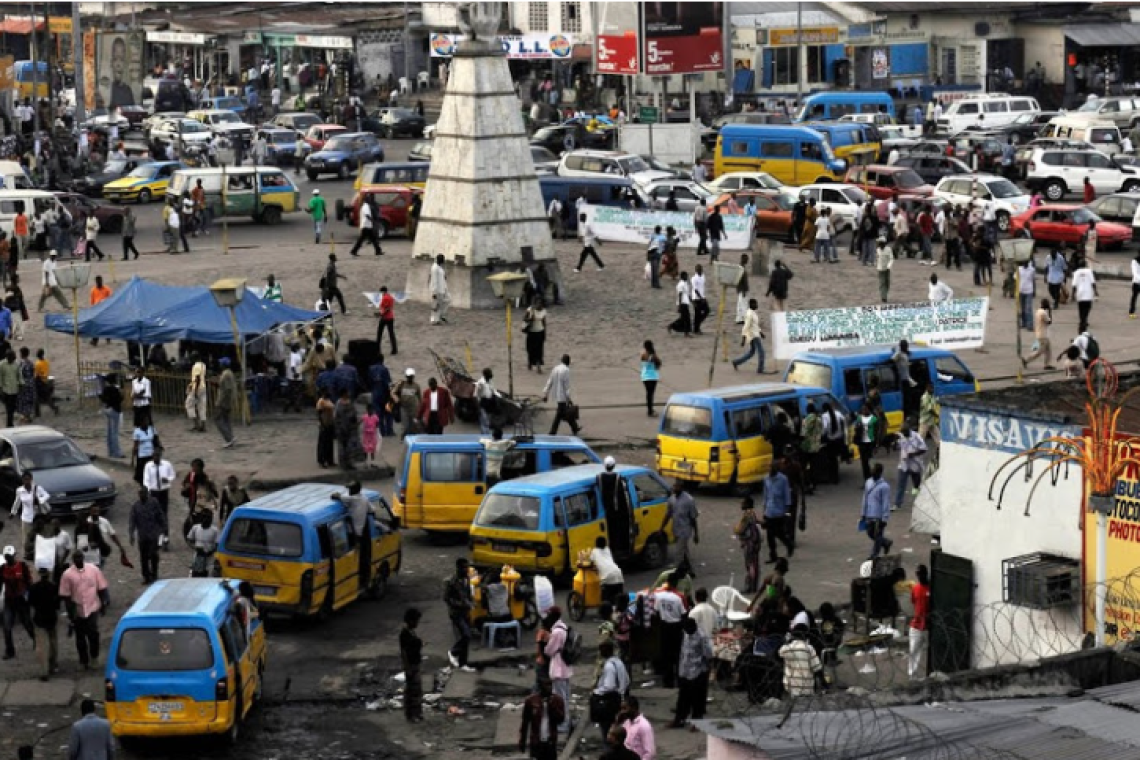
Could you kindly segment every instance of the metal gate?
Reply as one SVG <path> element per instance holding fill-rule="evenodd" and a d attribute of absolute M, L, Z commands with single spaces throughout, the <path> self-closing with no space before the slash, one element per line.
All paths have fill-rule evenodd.
<path fill-rule="evenodd" d="M 973 595 L 974 585 L 973 561 L 937 550 L 931 554 L 931 588 L 930 611 L 928 618 L 929 641 L 928 672 L 953 673 L 971 668 Z"/>

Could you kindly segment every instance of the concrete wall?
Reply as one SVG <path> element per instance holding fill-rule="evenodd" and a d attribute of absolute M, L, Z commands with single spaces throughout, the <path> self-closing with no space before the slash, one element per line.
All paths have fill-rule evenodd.
<path fill-rule="evenodd" d="M 1022 24 L 1018 28 L 1018 33 L 1024 41 L 1026 67 L 1031 67 L 1039 60 L 1044 67 L 1046 73 L 1045 82 L 1051 84 L 1063 84 L 1065 77 L 1065 38 L 1062 25 L 1044 25 Z"/>
<path fill-rule="evenodd" d="M 924 499 L 934 499 L 940 507 L 942 550 L 974 561 L 975 581 L 973 668 L 1019 662 L 1075 650 L 1082 636 L 1080 606 L 1038 611 L 1003 603 L 1002 560 L 1036 552 L 1047 552 L 1079 560 L 1082 541 L 1079 526 L 1083 482 L 1079 469 L 1074 468 L 1054 486 L 1046 479 L 1035 492 L 1029 517 L 1024 514 L 1029 487 L 1023 474 L 1014 475 L 1005 491 L 1000 512 L 995 501 L 988 499 L 989 486 L 999 468 L 1017 453 L 1054 434 L 1066 434 L 1069 429 L 1055 423 L 990 412 L 981 412 L 946 404 L 942 412 L 941 468 Z M 1034 473 L 1044 471 L 1039 462 Z M 920 500 L 916 512 L 924 508 Z"/>

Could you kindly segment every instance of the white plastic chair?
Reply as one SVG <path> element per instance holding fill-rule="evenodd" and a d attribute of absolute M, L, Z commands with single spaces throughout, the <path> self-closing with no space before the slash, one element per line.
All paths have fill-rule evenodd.
<path fill-rule="evenodd" d="M 400 77 L 398 80 L 398 87 L 400 94 L 409 94 L 411 87 L 410 80 L 405 77 Z"/>
<path fill-rule="evenodd" d="M 427 89 L 430 85 L 430 73 L 426 71 L 422 71 L 417 74 L 417 80 L 418 86 L 422 89 Z"/>
<path fill-rule="evenodd" d="M 751 618 L 748 609 L 750 601 L 731 586 L 722 586 L 713 590 L 711 598 L 712 603 L 718 610 L 722 617 L 732 624 L 738 623 Z"/>

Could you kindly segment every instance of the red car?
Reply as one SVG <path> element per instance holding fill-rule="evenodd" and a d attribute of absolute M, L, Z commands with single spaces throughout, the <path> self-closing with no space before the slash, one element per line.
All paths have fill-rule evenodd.
<path fill-rule="evenodd" d="M 358 215 L 361 202 L 366 195 L 374 197 L 379 218 L 376 224 L 377 238 L 384 239 L 395 230 L 407 230 L 408 212 L 415 197 L 422 193 L 422 189 L 401 185 L 374 185 L 363 187 L 354 197 L 349 207 L 338 200 L 336 206 L 336 213 L 338 220 L 342 219 L 355 229 L 358 224 Z"/>
<path fill-rule="evenodd" d="M 1016 236 L 1029 237 L 1038 242 L 1064 244 L 1079 244 L 1087 232 L 1090 222 L 1095 222 L 1097 234 L 1098 250 L 1117 249 L 1132 239 L 1131 227 L 1103 220 L 1086 207 L 1077 205 L 1045 204 L 1011 219 L 1011 232 Z"/>
<path fill-rule="evenodd" d="M 324 144 L 334 135 L 340 133 L 348 131 L 346 126 L 334 124 L 315 124 L 308 129 L 305 135 L 304 139 L 311 147 L 313 152 L 317 152 L 323 149 Z"/>
<path fill-rule="evenodd" d="M 877 199 L 889 199 L 904 194 L 915 196 L 928 197 L 934 193 L 934 186 L 925 183 L 921 176 L 911 168 L 891 165 L 872 164 L 865 166 L 853 166 L 849 168 L 843 181 L 864 188 L 868 194 Z"/>

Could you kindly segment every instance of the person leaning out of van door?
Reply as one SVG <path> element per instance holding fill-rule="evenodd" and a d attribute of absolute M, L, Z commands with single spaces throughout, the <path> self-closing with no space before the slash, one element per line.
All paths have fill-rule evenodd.
<path fill-rule="evenodd" d="M 368 518 L 372 511 L 372 506 L 367 497 L 362 494 L 362 488 L 359 481 L 354 480 L 348 484 L 348 495 L 343 495 L 339 492 L 335 492 L 330 496 L 333 500 L 341 503 L 347 511 L 351 520 L 354 531 L 357 537 L 360 581 L 359 588 L 367 588 L 370 580 L 371 570 L 371 538 Z"/>

